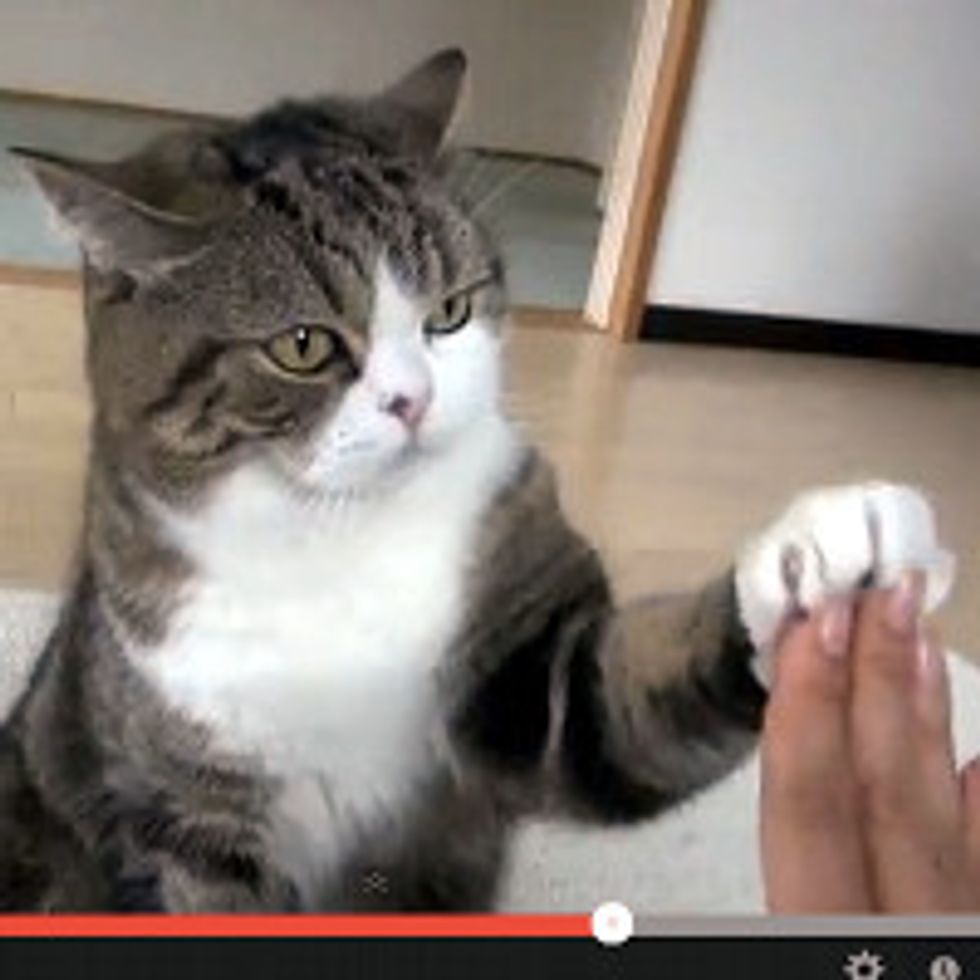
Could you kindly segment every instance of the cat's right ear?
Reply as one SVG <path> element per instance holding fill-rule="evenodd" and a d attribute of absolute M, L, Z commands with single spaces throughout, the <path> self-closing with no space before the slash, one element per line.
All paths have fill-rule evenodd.
<path fill-rule="evenodd" d="M 449 48 L 436 53 L 386 89 L 373 100 L 373 105 L 383 112 L 392 113 L 399 121 L 398 133 L 401 151 L 429 160 L 435 156 L 445 141 L 460 100 L 467 71 L 467 59 L 463 51 L 457 48 Z"/>
<path fill-rule="evenodd" d="M 98 269 L 124 271 L 135 275 L 146 274 L 188 259 L 207 244 L 207 225 L 195 220 L 160 210 L 135 198 L 120 186 L 117 169 L 114 165 L 79 161 L 32 149 L 17 147 L 9 150 L 33 175 L 47 200 L 61 221 L 78 240 L 88 261 Z"/>

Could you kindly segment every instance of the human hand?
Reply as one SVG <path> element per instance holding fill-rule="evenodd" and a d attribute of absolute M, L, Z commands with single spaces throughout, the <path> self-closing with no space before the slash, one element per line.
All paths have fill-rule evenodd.
<path fill-rule="evenodd" d="M 763 871 L 769 909 L 775 914 L 959 913 L 980 911 L 980 757 L 958 774 L 952 746 L 949 685 L 944 655 L 937 634 L 921 622 L 923 576 L 909 571 L 895 589 L 830 600 L 815 615 L 791 624 L 779 644 L 773 688 L 762 743 L 762 841 Z"/>

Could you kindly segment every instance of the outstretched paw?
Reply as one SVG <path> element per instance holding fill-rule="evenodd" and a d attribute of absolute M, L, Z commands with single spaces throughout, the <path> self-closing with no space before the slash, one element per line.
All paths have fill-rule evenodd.
<path fill-rule="evenodd" d="M 791 614 L 811 611 L 830 596 L 849 593 L 868 586 L 889 587 L 895 585 L 903 569 L 920 568 L 926 575 L 925 609 L 932 611 L 947 598 L 955 576 L 955 558 L 938 543 L 932 507 L 921 493 L 909 487 L 884 483 L 869 483 L 813 491 L 798 498 L 778 520 L 745 548 L 736 565 L 736 586 L 742 619 L 761 657 L 756 668 L 763 679 L 768 679 L 768 660 L 781 629 Z"/>

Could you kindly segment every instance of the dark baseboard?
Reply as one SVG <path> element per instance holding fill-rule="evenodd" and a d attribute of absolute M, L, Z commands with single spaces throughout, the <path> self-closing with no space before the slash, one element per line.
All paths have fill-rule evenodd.
<path fill-rule="evenodd" d="M 972 334 L 794 317 L 681 307 L 656 304 L 646 308 L 640 334 L 641 340 L 754 348 L 975 367 L 980 366 L 980 334 Z"/>

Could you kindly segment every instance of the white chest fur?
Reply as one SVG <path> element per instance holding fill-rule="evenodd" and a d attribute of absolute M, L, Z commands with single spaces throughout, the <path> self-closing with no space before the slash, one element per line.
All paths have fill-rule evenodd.
<path fill-rule="evenodd" d="M 516 453 L 509 431 L 500 426 L 420 470 L 404 488 L 381 503 L 353 503 L 328 510 L 306 506 L 290 497 L 272 475 L 246 469 L 230 479 L 204 511 L 191 518 L 168 518 L 174 533 L 199 570 L 163 645 L 140 659 L 170 704 L 210 729 L 215 749 L 253 755 L 266 771 L 283 779 L 282 813 L 283 845 L 298 865 L 328 862 L 344 831 L 382 818 L 396 806 L 431 763 L 434 742 L 439 736 L 434 712 L 435 673 L 462 616 L 465 571 L 481 511 L 512 465 Z"/>

